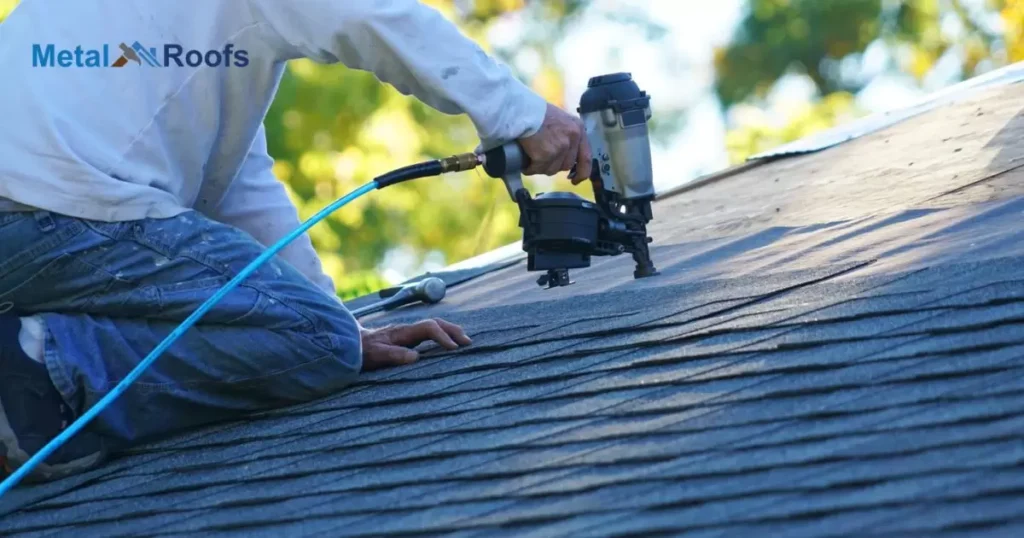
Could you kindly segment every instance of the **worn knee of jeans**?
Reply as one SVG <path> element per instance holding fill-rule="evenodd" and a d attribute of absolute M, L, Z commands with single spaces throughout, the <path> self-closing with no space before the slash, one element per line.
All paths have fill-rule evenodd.
<path fill-rule="evenodd" d="M 324 357 L 319 362 L 320 366 L 317 370 L 319 374 L 315 390 L 322 396 L 335 392 L 353 383 L 362 369 L 362 348 L 360 327 L 353 316 L 344 310 L 338 312 L 325 313 L 318 316 L 316 327 L 311 334 L 305 335 L 324 351 Z"/>

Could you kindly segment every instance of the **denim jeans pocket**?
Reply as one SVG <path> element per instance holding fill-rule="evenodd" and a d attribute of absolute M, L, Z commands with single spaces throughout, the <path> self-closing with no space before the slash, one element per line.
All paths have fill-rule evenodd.
<path fill-rule="evenodd" d="M 54 257 L 57 251 L 85 230 L 81 222 L 75 220 L 61 221 L 52 221 L 53 228 L 46 232 L 40 231 L 40 226 L 34 217 L 41 214 L 45 220 L 47 213 L 23 213 L 19 217 L 3 219 L 5 224 L 0 228 L 0 288 L 10 275 L 50 257 Z"/>
<path fill-rule="evenodd" d="M 95 300 L 105 292 L 113 283 L 113 277 L 106 273 L 82 261 L 76 256 L 69 254 L 62 254 L 51 260 L 39 263 L 29 263 L 0 278 L 0 304 L 12 303 L 15 311 L 26 312 L 54 311 L 59 312 L 87 312 Z"/>
<path fill-rule="evenodd" d="M 230 282 L 228 276 L 213 276 L 192 280 L 147 286 L 147 292 L 154 295 L 162 316 L 183 320 L 192 314 Z M 204 322 L 226 325 L 250 325 L 266 308 L 268 299 L 264 294 L 251 287 L 240 284 L 221 297 L 202 318 Z"/>
<path fill-rule="evenodd" d="M 0 212 L 0 230 L 6 226 L 23 219 L 31 217 L 31 213 L 25 212 Z"/>

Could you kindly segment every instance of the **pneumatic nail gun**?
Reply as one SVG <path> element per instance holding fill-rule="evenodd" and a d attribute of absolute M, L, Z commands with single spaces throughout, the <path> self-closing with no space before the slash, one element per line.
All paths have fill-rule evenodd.
<path fill-rule="evenodd" d="M 523 230 L 523 250 L 528 252 L 528 271 L 546 271 L 537 284 L 550 288 L 572 284 L 568 270 L 589 267 L 592 256 L 615 256 L 630 252 L 636 264 L 633 277 L 637 279 L 658 275 L 648 249 L 652 240 L 647 234 L 646 226 L 653 218 L 651 205 L 654 198 L 653 175 L 648 123 L 651 116 L 650 97 L 640 89 L 627 72 L 593 77 L 580 101 L 578 112 L 583 120 L 593 157 L 591 179 L 594 196 L 593 203 L 571 192 L 541 193 L 534 199 L 523 185 L 521 172 L 529 166 L 529 159 L 518 143 L 513 142 L 484 153 L 484 167 L 489 176 L 503 180 L 512 199 L 520 208 L 520 226 Z"/>

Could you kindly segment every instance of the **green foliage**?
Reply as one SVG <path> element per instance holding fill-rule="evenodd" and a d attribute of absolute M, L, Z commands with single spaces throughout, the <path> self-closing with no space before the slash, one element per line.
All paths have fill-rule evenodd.
<path fill-rule="evenodd" d="M 783 124 L 777 125 L 765 119 L 758 109 L 752 107 L 737 114 L 743 118 L 735 129 L 728 132 L 726 142 L 730 162 L 734 164 L 742 162 L 752 155 L 766 151 L 780 145 L 800 139 L 832 126 L 856 118 L 863 114 L 854 104 L 854 95 L 844 92 L 834 92 L 818 102 L 805 103 L 790 112 Z"/>
<path fill-rule="evenodd" d="M 725 108 L 751 106 L 761 103 L 778 79 L 788 73 L 803 73 L 814 82 L 821 98 L 793 112 L 781 126 L 749 113 L 728 135 L 727 142 L 731 162 L 739 162 L 752 155 L 863 115 L 853 104 L 853 97 L 869 80 L 845 76 L 840 64 L 851 60 L 856 64 L 869 46 L 881 44 L 892 58 L 887 70 L 906 74 L 921 84 L 940 58 L 955 47 L 960 61 L 958 77 L 962 79 L 975 75 L 984 60 L 992 68 L 1024 59 L 1024 0 L 988 0 L 980 12 L 970 10 L 962 0 L 748 0 L 749 8 L 732 41 L 715 53 L 716 92 Z M 1001 14 L 1004 29 L 1001 34 L 980 23 L 983 16 Z M 950 32 L 947 27 L 960 28 Z"/>
<path fill-rule="evenodd" d="M 731 43 L 717 52 L 715 64 L 717 76 L 716 91 L 725 106 L 764 96 L 779 77 L 791 70 L 807 74 L 823 95 L 838 91 L 856 91 L 865 81 L 845 79 L 836 67 L 838 62 L 852 55 L 864 52 L 869 45 L 877 41 L 885 44 L 896 59 L 897 68 L 921 81 L 938 59 L 952 47 L 962 46 L 961 77 L 971 77 L 981 60 L 992 57 L 992 47 L 1002 36 L 990 33 L 977 22 L 977 15 L 968 10 L 960 0 L 853 0 L 833 1 L 811 0 L 749 0 L 749 9 Z M 963 31 L 956 33 L 942 32 L 943 21 L 959 24 Z"/>
<path fill-rule="evenodd" d="M 344 286 L 339 286 L 338 296 L 344 301 L 346 301 L 374 293 L 382 289 L 392 285 L 376 271 L 359 271 L 346 273 L 344 279 Z"/>
<path fill-rule="evenodd" d="M 750 0 L 749 13 L 740 26 L 732 43 L 720 51 L 716 60 L 717 92 L 724 105 L 729 106 L 754 95 L 763 96 L 780 77 L 796 63 L 826 93 L 839 89 L 839 81 L 831 80 L 822 69 L 824 58 L 840 58 L 853 52 L 863 50 L 878 33 L 881 0 L 846 0 L 839 2 L 812 0 Z"/>
<path fill-rule="evenodd" d="M 1011 61 L 1024 60 L 1024 0 L 1001 0 L 1000 3 L 1002 19 L 1005 24 L 1005 28 L 1004 37 L 1007 49 L 1007 53 Z"/>

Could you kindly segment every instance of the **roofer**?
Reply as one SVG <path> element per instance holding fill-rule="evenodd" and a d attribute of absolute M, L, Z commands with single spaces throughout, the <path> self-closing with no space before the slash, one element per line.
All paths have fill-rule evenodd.
<path fill-rule="evenodd" d="M 530 90 L 435 11 L 415 1 L 247 0 L 238 2 L 106 0 L 92 2 L 24 0 L 1 27 L 0 54 L 4 82 L 0 87 L 0 294 L 0 414 L 0 452 L 10 473 L 94 404 L 185 319 L 266 248 L 300 225 L 296 210 L 272 172 L 263 122 L 287 60 L 303 58 L 365 70 L 442 112 L 469 115 L 485 149 L 518 139 L 535 164 L 526 172 L 552 174 L 570 169 L 581 154 L 581 177 L 591 161 L 580 121 Z M 302 237 L 262 267 L 216 305 L 112 405 L 35 470 L 28 481 L 52 479 L 96 466 L 113 450 L 139 440 L 257 410 L 314 400 L 349 386 L 361 371 L 414 362 L 416 345 L 430 340 L 451 349 L 471 342 L 460 327 L 438 319 L 373 331 L 362 328 L 339 300 L 307 237 Z"/>

